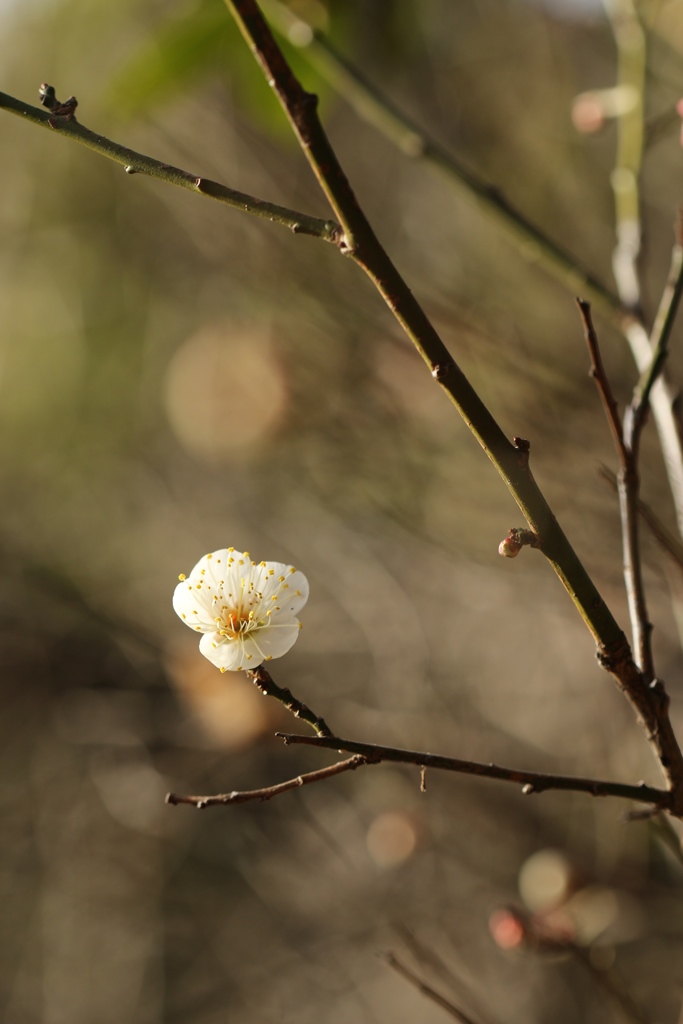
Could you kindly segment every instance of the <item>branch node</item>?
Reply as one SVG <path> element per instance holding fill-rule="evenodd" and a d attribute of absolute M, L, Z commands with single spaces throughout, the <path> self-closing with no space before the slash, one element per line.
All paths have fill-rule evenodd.
<path fill-rule="evenodd" d="M 515 558 L 520 552 L 523 546 L 529 546 L 535 548 L 540 548 L 540 540 L 537 534 L 532 530 L 516 528 L 510 528 L 507 535 L 501 542 L 498 549 L 500 555 L 507 558 Z"/>
<path fill-rule="evenodd" d="M 125 173 L 132 175 L 138 173 L 136 169 L 131 165 L 127 165 L 124 169 L 125 169 Z"/>
<path fill-rule="evenodd" d="M 438 382 L 443 382 L 449 375 L 454 367 L 453 362 L 446 362 L 442 363 L 432 363 L 432 370 L 431 370 L 433 378 Z"/>
<path fill-rule="evenodd" d="M 513 444 L 519 453 L 517 461 L 520 468 L 527 469 L 529 462 L 531 444 L 530 441 L 522 437 L 514 436 L 513 439 Z"/>

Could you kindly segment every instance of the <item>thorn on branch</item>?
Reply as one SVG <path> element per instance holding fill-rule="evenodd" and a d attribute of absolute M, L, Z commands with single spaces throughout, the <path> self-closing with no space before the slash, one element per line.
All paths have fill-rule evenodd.
<path fill-rule="evenodd" d="M 523 546 L 529 546 L 535 548 L 540 548 L 540 540 L 537 534 L 532 530 L 516 528 L 512 528 L 508 531 L 508 535 L 501 542 L 498 549 L 500 555 L 507 558 L 515 558 L 520 552 Z"/>

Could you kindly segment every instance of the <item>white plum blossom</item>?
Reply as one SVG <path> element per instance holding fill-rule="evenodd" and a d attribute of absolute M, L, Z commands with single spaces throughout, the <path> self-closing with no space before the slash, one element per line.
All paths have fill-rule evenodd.
<path fill-rule="evenodd" d="M 301 625 L 296 615 L 307 602 L 310 589 L 306 577 L 292 566 L 280 562 L 252 561 L 248 552 L 240 552 L 231 547 L 204 555 L 187 577 L 182 573 L 173 598 L 173 609 L 189 627 L 203 634 L 199 646 L 201 653 L 224 672 L 255 668 L 264 662 L 284 655 L 296 641 Z"/>

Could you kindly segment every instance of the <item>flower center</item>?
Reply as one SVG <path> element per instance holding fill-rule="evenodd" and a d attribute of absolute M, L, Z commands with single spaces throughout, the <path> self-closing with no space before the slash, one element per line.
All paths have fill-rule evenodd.
<path fill-rule="evenodd" d="M 255 619 L 253 611 L 246 613 L 237 609 L 230 609 L 224 608 L 221 616 L 216 619 L 217 627 L 217 631 L 223 636 L 231 640 L 237 640 L 240 636 L 259 624 Z"/>

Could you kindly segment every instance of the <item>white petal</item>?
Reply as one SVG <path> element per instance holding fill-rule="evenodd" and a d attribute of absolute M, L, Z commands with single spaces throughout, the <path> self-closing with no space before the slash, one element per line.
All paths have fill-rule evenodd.
<path fill-rule="evenodd" d="M 277 562 L 266 562 L 262 572 L 262 581 L 260 585 L 266 610 L 275 606 L 294 614 L 301 610 L 307 602 L 309 594 L 309 584 L 303 573 L 286 564 Z"/>
<path fill-rule="evenodd" d="M 201 653 L 216 666 L 224 671 L 235 671 L 243 668 L 256 667 L 262 660 L 257 659 L 247 663 L 244 652 L 243 641 L 227 640 L 218 633 L 204 635 L 201 639 L 199 646 Z"/>
<path fill-rule="evenodd" d="M 299 620 L 285 612 L 267 627 L 256 631 L 245 638 L 245 646 L 253 644 L 254 649 L 262 660 L 281 657 L 290 650 L 298 638 L 300 631 Z M 252 653 L 250 648 L 248 653 Z"/>
<path fill-rule="evenodd" d="M 176 612 L 187 625 L 201 632 L 213 631 L 215 627 L 215 615 L 212 610 L 211 595 L 203 585 L 198 588 L 189 578 L 179 583 L 175 589 L 173 597 L 173 607 Z"/>

